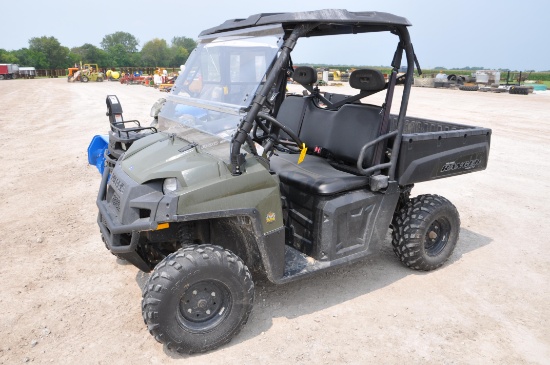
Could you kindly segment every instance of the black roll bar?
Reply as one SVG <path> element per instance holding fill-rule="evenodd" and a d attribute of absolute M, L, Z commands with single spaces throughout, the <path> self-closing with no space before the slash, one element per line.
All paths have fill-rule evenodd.
<path fill-rule="evenodd" d="M 357 169 L 364 175 L 368 175 L 380 170 L 389 169 L 388 176 L 390 180 L 394 180 L 397 166 L 397 160 L 400 150 L 406 115 L 413 80 L 415 65 L 421 74 L 421 70 L 413 48 L 407 28 L 403 26 L 397 26 L 396 32 L 400 39 L 392 64 L 395 72 L 400 67 L 401 63 L 402 52 L 405 51 L 407 63 L 407 69 L 402 99 L 397 124 L 397 129 L 388 133 L 382 134 L 376 139 L 364 145 L 361 150 L 357 163 Z M 366 151 L 381 142 L 392 137 L 394 137 L 390 162 L 377 164 L 368 168 L 363 168 L 363 161 L 365 157 Z"/>
<path fill-rule="evenodd" d="M 285 41 L 281 49 L 281 52 L 267 76 L 264 84 L 261 90 L 255 97 L 252 103 L 250 110 L 240 124 L 235 135 L 232 139 L 230 153 L 230 160 L 232 167 L 232 175 L 240 175 L 242 172 L 241 164 L 244 164 L 244 157 L 240 154 L 240 149 L 247 139 L 248 135 L 252 129 L 254 121 L 261 110 L 272 87 L 279 76 L 279 71 L 287 66 L 290 54 L 296 44 L 298 38 L 306 34 L 312 29 L 316 27 L 318 23 L 311 23 L 297 26 Z"/>
<path fill-rule="evenodd" d="M 415 66 L 421 72 L 406 26 L 396 25 L 394 33 L 399 36 L 400 42 L 392 63 L 393 69 L 400 68 L 402 52 L 404 50 L 406 57 L 407 69 L 402 98 L 396 130 L 382 135 L 375 140 L 365 145 L 362 149 L 357 165 L 362 174 L 366 175 L 373 172 L 389 168 L 388 176 L 390 180 L 394 180 L 397 167 L 397 161 L 400 150 L 406 115 L 413 79 Z M 267 76 L 264 85 L 254 99 L 247 115 L 243 118 L 231 143 L 230 156 L 233 176 L 242 174 L 242 164 L 244 164 L 244 157 L 240 151 L 241 147 L 247 140 L 257 115 L 261 110 L 272 87 L 277 80 L 280 70 L 286 67 L 291 53 L 299 37 L 303 36 L 316 27 L 318 23 L 312 23 L 297 26 L 284 42 L 279 56 Z M 366 150 L 378 143 L 394 136 L 390 162 L 375 165 L 364 170 L 362 163 Z"/>
<path fill-rule="evenodd" d="M 397 166 L 397 161 L 400 149 L 408 104 L 414 75 L 415 57 L 409 33 L 407 28 L 403 26 L 396 26 L 397 30 L 405 52 L 407 61 L 407 69 L 403 93 L 397 125 L 397 133 L 393 142 L 391 158 L 390 159 L 390 167 L 388 175 L 390 180 L 394 180 Z"/>

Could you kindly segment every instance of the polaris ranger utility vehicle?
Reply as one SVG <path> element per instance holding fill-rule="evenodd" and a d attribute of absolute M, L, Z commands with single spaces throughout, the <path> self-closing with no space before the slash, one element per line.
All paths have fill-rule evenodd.
<path fill-rule="evenodd" d="M 99 227 L 106 246 L 112 253 L 151 274 L 144 289 L 142 305 L 143 318 L 151 334 L 170 349 L 187 353 L 208 351 L 230 341 L 246 323 L 254 301 L 253 273 L 262 274 L 271 282 L 281 284 L 353 262 L 375 252 L 391 228 L 394 251 L 404 264 L 415 270 L 434 270 L 448 260 L 458 239 L 460 220 L 456 209 L 447 199 L 433 194 L 409 198 L 413 184 L 486 169 L 492 130 L 406 116 L 414 69 L 420 71 L 407 28 L 410 24 L 406 18 L 380 12 L 349 12 L 345 10 L 324 10 L 298 13 L 257 14 L 245 19 L 234 19 L 202 32 L 197 46 L 167 98 L 154 108 L 157 121 L 154 127 L 142 127 L 135 121 L 124 122 L 119 99 L 113 95 L 106 98 L 111 127 L 97 202 Z M 310 67 L 294 67 L 290 56 L 302 37 L 351 34 L 357 37 L 358 52 L 369 47 L 360 38 L 370 32 L 391 32 L 395 37 L 396 50 L 391 61 L 393 71 L 386 78 L 376 69 L 361 69 L 351 72 L 348 84 L 357 91 L 352 95 L 324 93 L 317 87 L 317 72 Z M 308 90 L 299 96 L 285 93 L 288 77 Z M 390 114 L 394 90 L 403 90 L 398 115 Z M 381 91 L 386 94 L 383 105 L 374 104 L 368 97 Z M 406 75 L 396 77 L 403 61 L 407 68 Z"/>

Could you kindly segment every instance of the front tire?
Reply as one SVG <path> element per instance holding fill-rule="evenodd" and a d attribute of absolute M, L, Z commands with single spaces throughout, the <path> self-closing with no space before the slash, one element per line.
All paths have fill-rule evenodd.
<path fill-rule="evenodd" d="M 442 266 L 448 259 L 452 253 L 459 237 L 460 223 L 459 213 L 454 205 L 446 199 L 437 195 L 421 195 L 407 201 L 394 216 L 392 223 L 392 243 L 394 252 L 404 265 L 416 270 L 429 271 Z"/>
<path fill-rule="evenodd" d="M 147 327 L 156 340 L 166 345 L 169 349 L 184 353 L 206 352 L 227 343 L 239 332 L 246 322 L 252 309 L 254 297 L 254 285 L 250 272 L 241 259 L 231 252 L 218 246 L 210 245 L 201 245 L 183 248 L 171 254 L 156 266 L 145 287 L 142 303 L 142 314 Z"/>

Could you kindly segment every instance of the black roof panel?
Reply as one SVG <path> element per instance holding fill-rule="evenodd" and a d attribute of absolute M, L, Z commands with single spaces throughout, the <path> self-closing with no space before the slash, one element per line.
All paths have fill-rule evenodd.
<path fill-rule="evenodd" d="M 410 26 L 411 24 L 406 18 L 383 12 L 352 12 L 342 9 L 326 9 L 320 10 L 303 12 L 283 13 L 263 13 L 252 15 L 245 19 L 234 19 L 228 20 L 218 26 L 202 31 L 200 36 L 261 25 L 278 24 L 289 25 L 303 23 L 339 24 L 343 25 L 374 26 L 388 27 L 397 25 L 402 26 Z"/>

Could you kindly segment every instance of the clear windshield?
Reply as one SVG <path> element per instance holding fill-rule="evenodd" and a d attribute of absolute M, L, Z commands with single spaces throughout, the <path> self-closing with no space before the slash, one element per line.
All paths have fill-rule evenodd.
<path fill-rule="evenodd" d="M 256 92 L 265 80 L 265 74 L 277 55 L 284 30 L 279 25 L 248 29 L 244 32 L 230 32 L 211 37 L 201 39 L 198 47 L 194 50 L 186 63 L 184 71 L 179 75 L 166 103 L 159 114 L 159 126 L 161 130 L 169 128 L 177 133 L 177 126 L 194 128 L 214 136 L 229 140 L 243 115 L 250 105 Z"/>

